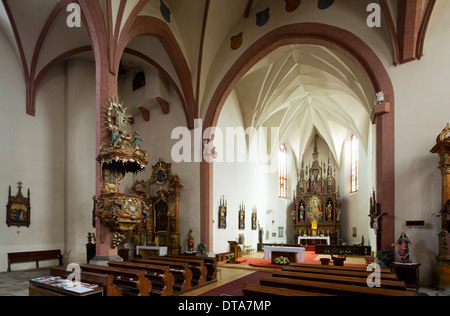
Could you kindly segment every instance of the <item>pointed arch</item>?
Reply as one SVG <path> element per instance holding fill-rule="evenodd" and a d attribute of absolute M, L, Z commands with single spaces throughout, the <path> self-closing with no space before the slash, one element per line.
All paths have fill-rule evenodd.
<path fill-rule="evenodd" d="M 383 209 L 388 215 L 383 220 L 382 248 L 387 249 L 394 240 L 395 228 L 394 222 L 395 216 L 395 157 L 394 146 L 395 142 L 394 127 L 394 92 L 392 83 L 384 66 L 378 57 L 368 45 L 353 33 L 333 26 L 316 23 L 299 23 L 280 27 L 268 33 L 256 41 L 241 55 L 225 75 L 215 91 L 209 105 L 203 124 L 204 130 L 216 126 L 221 111 L 229 95 L 240 80 L 256 63 L 279 47 L 295 44 L 311 44 L 323 46 L 340 52 L 361 69 L 371 85 L 374 95 L 383 90 L 384 96 L 383 111 L 378 111 L 378 107 L 374 108 L 373 121 L 377 126 L 377 160 L 376 167 L 377 195 Z M 212 250 L 213 187 L 213 165 L 202 161 L 200 169 L 201 197 L 201 239 L 206 241 L 208 245 Z"/>

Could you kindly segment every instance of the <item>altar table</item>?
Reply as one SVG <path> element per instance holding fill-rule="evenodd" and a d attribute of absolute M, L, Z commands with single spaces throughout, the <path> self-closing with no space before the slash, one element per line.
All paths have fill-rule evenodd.
<path fill-rule="evenodd" d="M 331 241 L 330 243 L 330 237 L 308 237 L 310 236 L 304 237 L 300 236 L 299 238 L 298 236 L 298 244 L 301 245 L 301 241 L 304 240 L 325 240 L 327 241 L 327 245 L 330 245 Z"/>
<path fill-rule="evenodd" d="M 272 263 L 274 261 L 276 257 L 283 256 L 288 257 L 291 262 L 304 262 L 305 260 L 305 248 L 301 247 L 281 247 L 268 246 L 264 247 L 264 258 L 267 259 L 271 259 Z"/>
<path fill-rule="evenodd" d="M 150 246 L 137 246 L 136 249 L 136 254 L 142 256 L 147 251 L 158 251 L 159 255 L 159 256 L 163 256 L 167 255 L 168 251 L 168 247 Z M 141 255 L 140 250 L 144 250 L 142 254 Z"/>

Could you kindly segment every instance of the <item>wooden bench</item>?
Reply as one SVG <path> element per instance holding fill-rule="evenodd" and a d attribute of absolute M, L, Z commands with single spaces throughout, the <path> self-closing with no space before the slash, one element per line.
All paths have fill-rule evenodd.
<path fill-rule="evenodd" d="M 332 295 L 325 294 L 319 293 L 314 293 L 312 292 L 295 290 L 276 287 L 267 286 L 252 284 L 246 284 L 243 289 L 243 295 L 246 296 L 285 296 L 289 297 L 300 296 L 334 296 Z"/>
<path fill-rule="evenodd" d="M 282 267 L 282 271 L 299 272 L 308 273 L 325 274 L 334 275 L 347 276 L 363 278 L 367 279 L 372 273 L 363 271 L 350 271 L 338 269 L 322 269 L 327 266 L 317 265 L 317 268 L 301 267 L 292 266 L 288 266 Z M 392 274 L 380 273 L 380 280 L 398 280 L 396 275 Z M 337 267 L 331 266 L 335 268 Z"/>
<path fill-rule="evenodd" d="M 214 257 L 194 257 L 194 259 L 201 260 L 203 260 L 204 264 L 205 265 L 207 269 L 206 280 L 208 281 L 217 280 L 217 259 Z M 169 258 L 189 258 L 189 256 L 183 255 L 167 255 L 164 257 Z"/>
<path fill-rule="evenodd" d="M 99 286 L 104 288 L 103 296 L 108 296 L 115 297 L 123 295 L 122 291 L 117 287 L 119 286 L 114 285 L 114 279 L 112 275 L 87 272 L 80 272 L 80 281 L 85 283 L 96 284 Z M 72 272 L 68 271 L 61 267 L 50 267 L 50 276 L 59 276 L 64 278 L 68 278 Z"/>
<path fill-rule="evenodd" d="M 289 266 L 296 267 L 311 268 L 330 269 L 334 270 L 351 271 L 367 272 L 367 268 L 365 267 L 351 266 L 328 266 L 324 265 L 324 266 L 312 264 L 298 263 L 290 263 Z M 380 273 L 387 274 L 394 274 L 388 269 L 380 269 Z"/>
<path fill-rule="evenodd" d="M 49 250 L 47 251 L 35 251 L 27 252 L 9 253 L 7 254 L 8 258 L 8 267 L 7 272 L 11 272 L 11 264 L 18 263 L 32 262 L 35 261 L 36 263 L 36 268 L 39 268 L 39 261 L 48 260 L 59 260 L 59 266 L 63 266 L 63 257 L 60 250 Z"/>
<path fill-rule="evenodd" d="M 128 262 L 110 261 L 107 266 L 114 267 L 130 269 L 144 270 L 146 278 L 152 282 L 152 288 L 150 293 L 153 295 L 164 296 L 169 296 L 173 295 L 173 291 L 174 277 L 169 270 L 169 265 L 156 265 L 141 263 Z"/>
<path fill-rule="evenodd" d="M 304 280 L 294 278 L 272 277 L 263 276 L 260 281 L 261 285 L 288 289 L 304 291 L 319 294 L 324 294 L 344 296 L 416 296 L 416 293 L 408 291 L 380 288 L 372 288 L 365 286 L 360 286 L 337 283 L 323 282 Z"/>
<path fill-rule="evenodd" d="M 306 280 L 345 284 L 363 286 L 367 286 L 367 279 L 356 277 L 343 276 L 309 273 L 290 272 L 284 271 L 279 271 L 272 274 L 273 277 L 281 277 L 297 279 Z M 401 290 L 407 290 L 405 282 L 401 281 L 387 280 L 380 280 L 381 288 Z"/>
<path fill-rule="evenodd" d="M 175 256 L 171 257 L 165 256 L 153 256 L 146 259 L 154 260 L 167 261 L 167 260 L 181 262 L 187 262 L 193 274 L 192 281 L 192 286 L 197 286 L 205 284 L 207 281 L 207 268 L 204 264 L 204 261 L 196 259 L 198 257 L 186 256 L 187 257 Z"/>
<path fill-rule="evenodd" d="M 112 275 L 114 278 L 114 284 L 118 286 L 122 290 L 124 295 L 150 296 L 150 292 L 152 287 L 151 281 L 146 278 L 144 270 L 127 269 L 121 268 L 88 264 L 82 264 L 81 267 L 82 272 L 89 272 Z"/>
<path fill-rule="evenodd" d="M 137 263 L 149 264 L 158 265 L 165 265 L 169 266 L 169 269 L 175 279 L 173 286 L 174 292 L 183 292 L 191 289 L 192 285 L 191 283 L 193 275 L 192 271 L 189 269 L 189 265 L 187 262 L 167 261 L 156 260 L 148 259 L 135 258 L 130 262 Z"/>

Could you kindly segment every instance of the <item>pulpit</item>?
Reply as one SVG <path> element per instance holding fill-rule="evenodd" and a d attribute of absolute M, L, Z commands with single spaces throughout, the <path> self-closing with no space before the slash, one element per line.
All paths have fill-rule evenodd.
<path fill-rule="evenodd" d="M 440 290 L 450 288 L 450 260 L 449 247 L 448 243 L 450 230 L 450 134 L 450 124 L 448 124 L 441 134 L 437 136 L 436 144 L 431 151 L 431 152 L 439 155 L 440 159 L 439 168 L 441 172 L 442 180 L 442 209 L 439 215 L 441 217 L 442 229 L 441 233 L 438 235 L 439 245 L 439 253 L 436 258 L 437 266 L 437 288 Z"/>
<path fill-rule="evenodd" d="M 230 253 L 233 253 L 235 255 L 235 259 L 241 258 L 243 255 L 242 249 L 238 243 L 239 242 L 234 241 L 228 241 L 228 242 L 230 246 Z"/>

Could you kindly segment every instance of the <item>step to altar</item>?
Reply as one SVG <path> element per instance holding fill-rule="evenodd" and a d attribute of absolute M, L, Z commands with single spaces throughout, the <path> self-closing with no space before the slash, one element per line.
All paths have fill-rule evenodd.
<path fill-rule="evenodd" d="M 316 246 L 312 245 L 307 246 L 309 245 L 305 246 L 301 246 L 305 248 L 305 251 L 310 251 L 315 252 L 315 247 Z"/>

